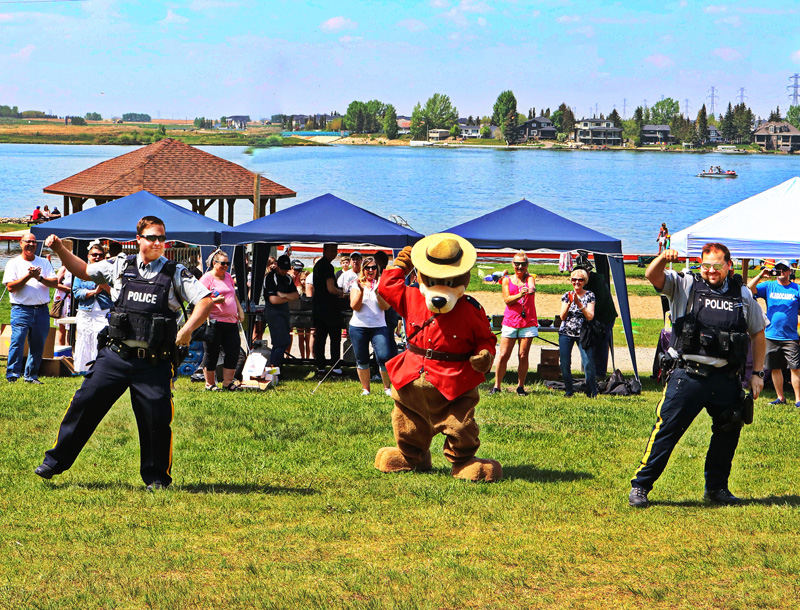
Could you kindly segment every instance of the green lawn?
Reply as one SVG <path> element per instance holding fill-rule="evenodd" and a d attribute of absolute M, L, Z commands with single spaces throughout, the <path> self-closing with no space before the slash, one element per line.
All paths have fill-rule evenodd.
<path fill-rule="evenodd" d="M 504 480 L 494 485 L 453 480 L 441 454 L 442 438 L 435 439 L 433 473 L 385 475 L 372 468 L 376 450 L 392 442 L 389 399 L 377 394 L 363 400 L 355 381 L 327 382 L 312 396 L 313 381 L 296 378 L 267 393 L 211 394 L 181 378 L 175 391 L 173 490 L 147 494 L 138 476 L 138 438 L 127 395 L 108 415 L 71 470 L 47 483 L 31 473 L 53 442 L 58 423 L 79 379 L 47 379 L 43 387 L 3 383 L 0 425 L 4 443 L 0 467 L 0 607 L 12 609 L 356 608 L 360 609 L 561 608 L 735 609 L 796 607 L 800 574 L 797 479 L 794 408 L 758 405 L 755 423 L 744 431 L 732 476 L 731 489 L 747 499 L 741 508 L 712 508 L 702 504 L 702 469 L 711 423 L 704 413 L 689 430 L 651 496 L 652 508 L 637 511 L 627 507 L 628 482 L 643 452 L 660 389 L 647 382 L 641 398 L 564 399 L 537 384 L 527 399 L 506 394 L 481 400 L 477 415 L 482 434 L 481 456 L 497 458 L 504 466 Z"/>

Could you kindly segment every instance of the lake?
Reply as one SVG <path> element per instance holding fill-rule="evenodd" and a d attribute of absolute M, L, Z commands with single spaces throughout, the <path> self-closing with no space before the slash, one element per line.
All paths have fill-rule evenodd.
<path fill-rule="evenodd" d="M 248 156 L 243 147 L 199 147 L 213 154 L 239 164 L 298 192 L 298 198 L 278 201 L 278 210 L 329 192 L 384 217 L 397 213 L 421 233 L 433 233 L 500 208 L 524 198 L 565 217 L 622 240 L 626 253 L 648 253 L 657 251 L 655 239 L 662 221 L 674 232 L 735 203 L 800 174 L 800 156 L 698 154 L 657 152 L 455 149 L 424 147 L 333 146 L 260 149 Z M 42 188 L 98 163 L 131 151 L 132 147 L 0 144 L 0 216 L 25 216 L 37 205 L 62 206 L 62 197 L 43 194 Z M 739 179 L 702 179 L 695 175 L 713 164 L 738 171 Z M 237 207 L 236 224 L 252 219 L 252 210 L 240 203 Z M 308 218 L 308 223 L 325 220 Z"/>

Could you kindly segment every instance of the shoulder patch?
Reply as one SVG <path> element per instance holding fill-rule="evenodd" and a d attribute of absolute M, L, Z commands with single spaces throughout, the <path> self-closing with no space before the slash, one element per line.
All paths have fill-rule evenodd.
<path fill-rule="evenodd" d="M 469 295 L 466 295 L 465 298 L 468 303 L 474 307 L 478 309 L 482 309 L 482 307 L 480 303 L 473 297 Z"/>
<path fill-rule="evenodd" d="M 183 278 L 188 279 L 194 278 L 194 276 L 189 269 L 183 267 L 180 272 L 180 276 Z"/>

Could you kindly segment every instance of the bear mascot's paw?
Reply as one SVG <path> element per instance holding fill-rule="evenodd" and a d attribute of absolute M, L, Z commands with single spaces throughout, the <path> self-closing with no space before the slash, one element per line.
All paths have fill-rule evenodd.
<path fill-rule="evenodd" d="M 478 354 L 471 356 L 469 360 L 472 367 L 477 372 L 485 374 L 490 371 L 493 363 L 493 358 L 491 353 L 487 350 L 483 348 Z"/>
<path fill-rule="evenodd" d="M 414 267 L 411 258 L 412 246 L 406 246 L 394 259 L 392 265 L 388 268 L 395 267 L 402 269 L 404 275 L 408 275 Z"/>
<path fill-rule="evenodd" d="M 462 464 L 454 464 L 452 468 L 452 476 L 456 478 L 473 481 L 496 482 L 502 478 L 502 467 L 500 463 L 494 460 L 488 459 L 473 458 Z"/>
<path fill-rule="evenodd" d="M 407 459 L 400 451 L 397 447 L 383 447 L 377 452 L 374 464 L 375 468 L 385 473 L 396 472 L 401 472 L 414 470 L 419 471 L 430 471 L 432 467 L 430 450 L 428 451 L 418 463 L 414 464 Z"/>

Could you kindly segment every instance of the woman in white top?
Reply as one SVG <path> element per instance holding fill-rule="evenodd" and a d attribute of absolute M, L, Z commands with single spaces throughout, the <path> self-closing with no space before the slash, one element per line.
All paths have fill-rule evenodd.
<path fill-rule="evenodd" d="M 355 355 L 358 375 L 362 388 L 362 396 L 370 395 L 370 382 L 369 347 L 371 342 L 379 367 L 385 393 L 391 396 L 390 383 L 385 364 L 390 356 L 390 335 L 385 320 L 385 312 L 390 305 L 376 292 L 380 271 L 374 257 L 366 257 L 360 273 L 350 292 L 350 303 L 353 313 L 349 328 L 349 333 Z"/>

